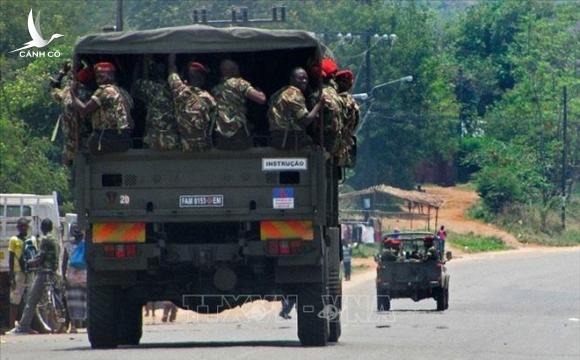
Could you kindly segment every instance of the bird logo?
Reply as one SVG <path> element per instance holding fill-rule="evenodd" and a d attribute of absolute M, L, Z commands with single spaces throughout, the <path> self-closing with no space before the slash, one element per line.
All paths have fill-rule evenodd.
<path fill-rule="evenodd" d="M 38 13 L 37 17 L 36 22 L 34 21 L 32 9 L 31 9 L 28 16 L 28 30 L 32 40 L 25 43 L 23 47 L 10 52 L 14 52 L 30 48 L 32 47 L 41 48 L 45 47 L 55 39 L 65 35 L 54 33 L 49 40 L 45 40 L 41 34 L 40 25 L 40 17 Z"/>

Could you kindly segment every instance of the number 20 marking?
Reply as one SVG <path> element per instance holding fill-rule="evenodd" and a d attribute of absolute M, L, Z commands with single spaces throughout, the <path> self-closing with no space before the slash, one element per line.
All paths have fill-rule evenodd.
<path fill-rule="evenodd" d="M 120 195 L 120 199 L 119 200 L 121 205 L 129 205 L 130 203 L 130 199 L 129 195 Z"/>

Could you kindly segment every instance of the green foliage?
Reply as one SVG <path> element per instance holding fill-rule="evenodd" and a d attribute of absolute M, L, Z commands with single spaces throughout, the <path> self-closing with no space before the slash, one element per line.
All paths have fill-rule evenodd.
<path fill-rule="evenodd" d="M 378 248 L 377 244 L 366 244 L 362 243 L 357 245 L 353 247 L 352 257 L 363 258 L 368 258 L 373 257 L 377 254 L 378 250 Z"/>
<path fill-rule="evenodd" d="M 2 137 L 0 144 L 0 193 L 27 193 L 48 194 L 55 190 L 67 194 L 67 174 L 66 170 L 48 159 L 45 154 L 49 151 L 51 146 L 47 139 L 32 136 L 27 126 L 20 120 L 0 116 L 0 133 Z"/>
<path fill-rule="evenodd" d="M 347 189 L 357 189 L 381 183 L 407 188 L 413 187 L 419 163 L 456 163 L 460 180 L 473 180 L 483 201 L 476 215 L 491 219 L 516 207 L 532 206 L 538 212 L 540 231 L 548 231 L 560 196 L 559 183 L 563 175 L 570 179 L 577 177 L 580 148 L 578 131 L 580 103 L 577 61 L 580 56 L 578 21 L 580 9 L 575 2 L 523 1 L 517 0 L 468 2 L 412 0 L 394 1 L 319 0 L 287 2 L 287 22 L 259 25 L 270 28 L 298 28 L 320 33 L 342 67 L 352 68 L 356 76 L 354 92 L 367 92 L 365 60 L 367 45 L 361 33 L 396 34 L 399 38 L 394 44 L 372 38 L 370 52 L 372 86 L 412 74 L 414 83 L 395 83 L 384 88 L 378 94 L 359 134 L 357 167 L 347 172 Z M 62 2 L 35 0 L 0 0 L 0 31 L 3 35 L 0 40 L 0 118 L 2 122 L 0 183 L 3 191 L 34 192 L 51 188 L 66 191 L 65 170 L 59 164 L 59 146 L 47 142 L 60 110 L 49 98 L 47 79 L 70 54 L 77 37 L 114 23 L 115 0 L 78 0 L 71 6 L 62 6 Z M 270 18 L 272 2 L 265 0 L 124 0 L 125 29 L 142 29 L 190 24 L 192 9 L 207 8 L 209 19 L 229 19 L 233 8 L 247 5 L 251 18 Z M 60 33 L 66 35 L 49 46 L 64 53 L 62 58 L 21 58 L 9 52 L 27 42 L 26 18 L 30 9 L 41 13 L 42 34 Z M 569 139 L 568 174 L 561 174 L 562 139 L 562 111 L 561 92 L 564 85 L 569 89 Z M 37 183 L 29 173 L 15 170 L 24 154 L 27 168 L 42 175 L 43 183 Z M 337 32 L 354 34 L 352 40 L 336 37 Z"/>
<path fill-rule="evenodd" d="M 466 234 L 462 234 L 450 233 L 446 241 L 453 246 L 471 254 L 472 253 L 494 251 L 508 250 L 511 248 L 503 242 L 500 238 L 493 236 L 480 236 L 472 233 Z"/>

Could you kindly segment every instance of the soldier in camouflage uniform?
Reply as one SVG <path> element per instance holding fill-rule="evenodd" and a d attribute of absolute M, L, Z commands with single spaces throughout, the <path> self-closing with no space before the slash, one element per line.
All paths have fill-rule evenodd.
<path fill-rule="evenodd" d="M 107 132 L 107 146 L 114 151 L 125 150 L 128 148 L 130 132 L 134 125 L 131 116 L 130 111 L 133 106 L 133 100 L 126 90 L 120 87 L 115 84 L 115 67 L 112 63 L 106 62 L 96 63 L 94 67 L 95 76 L 98 87 L 87 103 L 83 103 L 77 96 L 76 86 L 72 86 L 71 93 L 74 108 L 83 116 L 90 115 L 93 132 L 89 140 L 89 145 L 93 151 L 101 152 L 102 148 L 103 138 Z"/>
<path fill-rule="evenodd" d="M 68 84 L 63 87 L 63 81 L 70 71 L 70 64 L 66 61 L 62 68 L 56 76 L 50 79 L 51 95 L 54 100 L 62 106 L 63 111 L 59 120 L 63 129 L 64 141 L 62 160 L 63 164 L 70 166 L 75 156 L 79 149 L 80 138 L 81 134 L 86 132 L 88 127 L 84 122 L 84 118 L 80 117 L 74 109 L 72 103 L 72 98 L 70 94 L 70 81 L 67 81 Z M 76 75 L 76 80 L 80 83 L 78 88 L 79 96 L 83 101 L 87 101 L 91 96 L 88 86 L 94 76 L 90 68 L 82 68 Z"/>
<path fill-rule="evenodd" d="M 336 76 L 336 80 L 338 87 L 338 93 L 342 100 L 342 114 L 343 122 L 342 135 L 338 157 L 340 165 L 347 165 L 352 164 L 352 152 L 355 141 L 354 137 L 360 118 L 360 110 L 358 105 L 352 96 L 350 92 L 352 88 L 354 76 L 350 70 L 342 70 L 337 72 Z"/>
<path fill-rule="evenodd" d="M 161 82 L 156 79 L 164 78 L 163 71 L 158 71 L 158 74 L 153 74 L 154 79 L 138 79 L 134 82 L 132 90 L 132 95 L 146 104 L 147 112 L 145 119 L 145 126 L 144 143 L 150 148 L 156 150 L 173 150 L 178 148 L 179 144 L 179 140 L 172 102 L 172 94 L 168 85 L 164 80 Z"/>
<path fill-rule="evenodd" d="M 312 140 L 306 132 L 306 128 L 313 120 L 317 118 L 319 110 L 323 103 L 321 98 L 314 107 L 309 111 L 306 105 L 306 100 L 304 94 L 308 85 L 308 76 L 305 70 L 301 68 L 296 68 L 291 72 L 290 85 L 284 87 L 278 91 L 271 97 L 267 114 L 272 142 L 272 146 L 282 149 L 291 149 L 300 148 L 312 144 Z"/>
<path fill-rule="evenodd" d="M 335 75 L 338 69 L 336 64 L 332 59 L 326 58 L 321 61 L 321 73 L 323 81 L 322 90 L 322 95 L 326 100 L 323 109 L 323 118 L 324 148 L 333 155 L 337 156 L 339 152 L 342 126 L 342 110 L 343 106 L 341 97 L 337 94 L 337 86 L 334 80 Z"/>
<path fill-rule="evenodd" d="M 266 104 L 266 97 L 264 93 L 256 89 L 246 80 L 241 77 L 238 65 L 233 60 L 226 59 L 221 62 L 220 67 L 222 78 L 221 82 L 217 86 L 213 88 L 212 92 L 217 102 L 218 110 L 216 121 L 216 128 L 218 135 L 218 141 L 217 146 L 223 149 L 229 149 L 233 150 L 246 148 L 252 145 L 251 136 L 251 126 L 247 120 L 246 99 L 259 104 Z"/>
<path fill-rule="evenodd" d="M 190 86 L 186 85 L 177 74 L 175 62 L 175 54 L 169 55 L 169 75 L 168 80 L 175 106 L 175 111 L 177 123 L 182 145 L 184 151 L 204 151 L 210 148 L 211 144 L 210 132 L 217 106 L 213 97 L 206 91 L 202 89 L 205 84 L 205 81 L 208 70 L 200 63 L 196 62 L 191 62 L 188 69 L 189 81 Z"/>

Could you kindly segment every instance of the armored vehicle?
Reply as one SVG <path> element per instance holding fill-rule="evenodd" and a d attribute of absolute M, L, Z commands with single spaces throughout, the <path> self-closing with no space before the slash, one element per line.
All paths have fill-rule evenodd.
<path fill-rule="evenodd" d="M 311 147 L 280 151 L 270 145 L 266 107 L 248 103 L 248 120 L 251 126 L 253 146 L 244 150 L 230 151 L 213 148 L 202 152 L 162 151 L 146 148 L 142 142 L 146 105 L 136 101 L 132 113 L 135 124 L 130 149 L 121 152 L 99 153 L 82 150 L 74 160 L 76 210 L 79 224 L 87 232 L 89 339 L 93 348 L 110 348 L 118 345 L 139 343 L 142 333 L 142 305 L 149 301 L 171 300 L 178 306 L 202 313 L 217 313 L 256 300 L 278 301 L 284 296 L 297 296 L 298 336 L 302 345 L 321 346 L 337 341 L 340 335 L 340 241 L 337 188 L 342 172 L 333 157 L 318 144 L 324 144 L 322 128 L 315 125 L 307 130 L 317 144 Z M 133 68 L 149 57 L 161 64 L 166 64 L 168 54 L 177 53 L 177 69 L 183 69 L 189 61 L 195 60 L 210 68 L 210 87 L 219 81 L 219 62 L 227 57 L 237 62 L 244 78 L 269 96 L 287 84 L 291 70 L 299 66 L 305 68 L 321 60 L 325 48 L 310 33 L 302 31 L 241 28 L 216 29 L 208 26 L 197 25 L 133 32 L 90 35 L 80 39 L 75 48 L 75 66 L 103 61 L 113 62 L 117 69 L 118 85 L 130 90 L 135 79 Z M 320 79 L 310 78 L 310 86 L 314 94 L 320 87 Z"/>
<path fill-rule="evenodd" d="M 383 249 L 376 257 L 377 265 L 377 276 L 376 280 L 377 294 L 377 311 L 388 311 L 391 307 L 391 299 L 400 298 L 410 298 L 416 301 L 428 298 L 436 299 L 437 310 L 442 311 L 448 309 L 449 291 L 449 281 L 450 277 L 445 266 L 445 260 L 442 259 L 435 243 L 437 239 L 429 232 L 416 232 L 414 233 L 392 233 L 384 236 Z"/>

